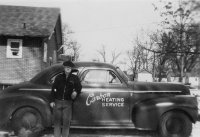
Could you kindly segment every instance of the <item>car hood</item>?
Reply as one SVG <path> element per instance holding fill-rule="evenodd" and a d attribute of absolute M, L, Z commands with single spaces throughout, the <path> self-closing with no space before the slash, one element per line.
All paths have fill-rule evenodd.
<path fill-rule="evenodd" d="M 167 83 L 153 82 L 128 82 L 129 87 L 135 92 L 141 93 L 142 92 L 149 92 L 153 93 L 151 92 L 158 93 L 170 93 L 168 92 L 172 93 L 187 94 L 187 95 L 191 93 L 190 92 L 188 88 L 182 84 L 171 83 Z"/>

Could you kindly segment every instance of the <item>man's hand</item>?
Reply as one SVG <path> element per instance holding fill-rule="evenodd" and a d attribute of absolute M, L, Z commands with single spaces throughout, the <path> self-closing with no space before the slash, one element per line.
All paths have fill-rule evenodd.
<path fill-rule="evenodd" d="M 74 100 L 77 96 L 77 92 L 75 91 L 73 91 L 71 95 L 71 98 Z"/>
<path fill-rule="evenodd" d="M 55 102 L 51 102 L 50 105 L 52 108 L 55 106 Z"/>

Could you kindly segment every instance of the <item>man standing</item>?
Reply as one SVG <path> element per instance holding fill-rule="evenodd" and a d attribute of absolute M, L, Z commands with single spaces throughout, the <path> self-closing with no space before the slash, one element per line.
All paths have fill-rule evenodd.
<path fill-rule="evenodd" d="M 71 61 L 67 61 L 63 63 L 64 71 L 62 74 L 60 74 L 56 77 L 52 87 L 51 96 L 51 101 L 50 105 L 54 108 L 54 137 L 61 137 L 61 131 L 62 133 L 62 137 L 68 137 L 69 135 L 70 123 L 72 116 L 72 104 L 80 93 L 82 88 L 79 78 L 75 75 L 71 73 L 75 70 L 75 66 Z"/>

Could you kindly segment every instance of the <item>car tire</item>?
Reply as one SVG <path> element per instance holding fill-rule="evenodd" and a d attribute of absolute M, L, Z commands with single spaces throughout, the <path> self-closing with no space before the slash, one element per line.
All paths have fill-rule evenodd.
<path fill-rule="evenodd" d="M 160 120 L 159 127 L 159 135 L 163 137 L 189 137 L 192 131 L 192 123 L 188 116 L 186 115 L 182 112 L 177 112 L 178 111 L 174 112 L 168 112 L 163 115 Z"/>
<path fill-rule="evenodd" d="M 36 109 L 30 108 L 22 108 L 18 110 L 17 110 L 14 114 L 11 120 L 11 126 L 15 134 L 15 135 L 22 136 L 31 136 L 31 135 L 40 133 L 44 128 L 43 124 L 42 123 L 42 118 L 40 114 Z"/>

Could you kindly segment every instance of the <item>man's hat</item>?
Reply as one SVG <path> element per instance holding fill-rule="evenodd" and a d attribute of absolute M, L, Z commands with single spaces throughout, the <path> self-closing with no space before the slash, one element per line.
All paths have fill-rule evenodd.
<path fill-rule="evenodd" d="M 66 67 L 67 67 L 75 68 L 75 65 L 70 61 L 65 61 L 64 63 L 63 61 L 63 66 Z"/>

